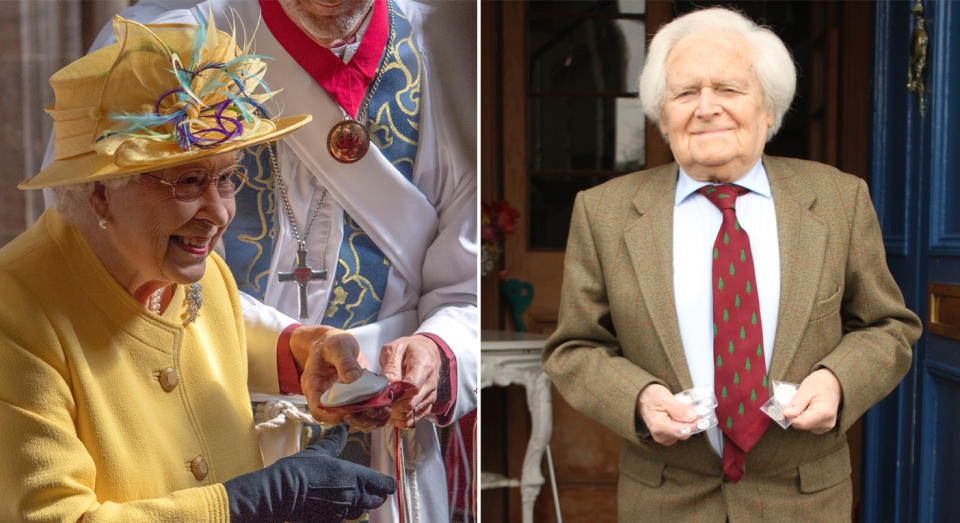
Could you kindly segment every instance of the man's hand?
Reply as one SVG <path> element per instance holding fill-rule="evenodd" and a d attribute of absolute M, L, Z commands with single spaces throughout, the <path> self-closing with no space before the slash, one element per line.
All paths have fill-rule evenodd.
<path fill-rule="evenodd" d="M 406 394 L 393 401 L 389 424 L 403 428 L 414 427 L 415 422 L 430 412 L 437 397 L 437 389 L 441 363 L 440 350 L 434 341 L 427 337 L 418 335 L 399 338 L 381 348 L 380 358 L 381 370 L 390 382 L 403 381 L 410 383 L 416 387 L 416 392 Z"/>
<path fill-rule="evenodd" d="M 698 417 L 697 413 L 688 405 L 679 402 L 667 388 L 657 383 L 653 383 L 645 387 L 638 396 L 637 405 L 637 412 L 644 422 L 655 442 L 666 446 L 673 445 L 676 441 L 689 439 L 690 433 L 681 436 L 682 429 L 687 428 L 691 432 L 696 428 L 694 423 Z"/>
<path fill-rule="evenodd" d="M 816 434 L 823 434 L 833 429 L 837 423 L 838 410 L 842 394 L 841 385 L 833 373 L 824 367 L 815 371 L 802 381 L 796 393 L 790 403 L 783 411 L 785 417 L 792 421 L 791 427 L 801 430 L 806 430 Z"/>
<path fill-rule="evenodd" d="M 325 326 L 301 326 L 292 331 L 290 339 L 290 349 L 297 363 L 303 371 L 301 375 L 301 387 L 307 400 L 311 415 L 317 420 L 329 424 L 337 424 L 345 420 L 344 416 L 327 412 L 319 407 L 320 397 L 334 382 L 351 383 L 361 376 L 363 368 L 369 368 L 369 363 L 360 351 L 358 342 L 353 335 L 343 330 Z"/>

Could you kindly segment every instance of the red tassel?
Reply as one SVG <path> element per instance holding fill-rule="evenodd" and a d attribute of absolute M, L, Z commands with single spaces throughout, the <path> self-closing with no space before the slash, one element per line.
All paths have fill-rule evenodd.
<path fill-rule="evenodd" d="M 400 430 L 398 427 L 394 427 L 395 439 L 395 452 L 396 466 L 397 488 L 397 500 L 399 520 L 401 523 L 405 522 L 404 514 L 403 499 L 405 494 L 404 477 L 404 472 L 402 464 L 402 450 Z"/>

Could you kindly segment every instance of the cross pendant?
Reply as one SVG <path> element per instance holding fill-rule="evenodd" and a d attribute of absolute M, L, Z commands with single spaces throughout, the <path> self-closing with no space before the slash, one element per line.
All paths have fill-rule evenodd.
<path fill-rule="evenodd" d="M 327 271 L 323 269 L 316 271 L 307 265 L 307 252 L 303 243 L 298 243 L 297 260 L 296 267 L 290 272 L 278 272 L 278 278 L 280 282 L 288 282 L 295 281 L 299 287 L 299 318 L 304 319 L 308 318 L 308 309 L 306 287 L 309 280 L 326 279 L 327 275 Z"/>

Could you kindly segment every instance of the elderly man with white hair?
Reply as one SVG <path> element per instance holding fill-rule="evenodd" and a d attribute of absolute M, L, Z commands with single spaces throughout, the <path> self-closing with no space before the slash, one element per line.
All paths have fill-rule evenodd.
<path fill-rule="evenodd" d="M 677 162 L 624 176 L 577 195 L 567 249 L 559 325 L 543 352 L 544 367 L 567 402 L 623 437 L 617 509 L 621 521 L 644 521 L 652 515 L 664 521 L 830 520 L 850 521 L 852 505 L 849 448 L 844 434 L 862 414 L 894 389 L 911 364 L 911 346 L 921 333 L 919 318 L 905 307 L 901 293 L 887 268 L 879 225 L 864 181 L 824 164 L 763 155 L 765 143 L 776 133 L 793 98 L 797 76 L 789 51 L 773 32 L 730 10 L 715 8 L 689 13 L 664 26 L 653 38 L 640 80 L 640 95 L 646 115 L 658 125 Z M 761 408 L 772 397 L 783 409 L 777 426 Z M 716 402 L 716 409 L 694 408 L 687 399 L 699 395 Z M 778 386 L 782 382 L 798 385 L 792 397 Z"/>

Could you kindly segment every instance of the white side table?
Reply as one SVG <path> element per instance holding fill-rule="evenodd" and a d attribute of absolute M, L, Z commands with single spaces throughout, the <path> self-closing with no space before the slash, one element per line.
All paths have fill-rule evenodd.
<path fill-rule="evenodd" d="M 561 520 L 552 460 L 548 448 L 552 430 L 551 382 L 540 366 L 540 353 L 548 336 L 540 334 L 517 332 L 482 330 L 481 335 L 481 388 L 492 386 L 505 386 L 516 384 L 525 387 L 527 403 L 532 422 L 531 432 L 524 459 L 520 481 L 497 474 L 481 473 L 481 488 L 520 487 L 523 512 L 522 523 L 532 523 L 535 501 L 545 480 L 540 469 L 545 449 L 548 453 L 548 462 L 558 522 Z"/>

